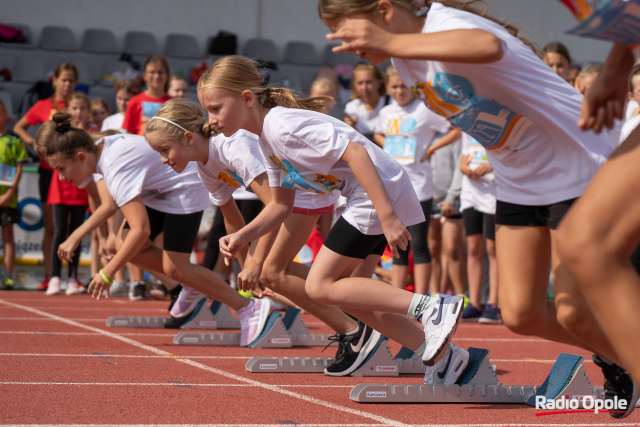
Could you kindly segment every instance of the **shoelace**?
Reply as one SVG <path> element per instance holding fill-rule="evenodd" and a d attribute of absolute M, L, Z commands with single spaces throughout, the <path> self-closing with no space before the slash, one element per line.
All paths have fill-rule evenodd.
<path fill-rule="evenodd" d="M 338 351 L 335 358 L 335 361 L 342 360 L 347 352 L 346 345 L 344 341 L 344 334 L 336 334 L 328 337 L 329 344 L 327 344 L 321 352 L 324 352 L 328 347 L 337 342 L 338 344 Z"/>

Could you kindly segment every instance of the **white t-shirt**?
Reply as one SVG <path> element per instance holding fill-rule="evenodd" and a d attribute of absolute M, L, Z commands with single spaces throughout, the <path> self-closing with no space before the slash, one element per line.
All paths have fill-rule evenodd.
<path fill-rule="evenodd" d="M 381 96 L 377 106 L 373 111 L 368 111 L 363 101 L 359 99 L 354 99 L 348 102 L 345 106 L 344 112 L 350 116 L 355 116 L 357 119 L 355 129 L 360 133 L 371 141 L 373 141 L 374 130 L 380 110 L 384 107 L 387 99 L 385 96 Z"/>
<path fill-rule="evenodd" d="M 385 135 L 384 151 L 388 153 L 400 163 L 407 172 L 418 197 L 419 201 L 427 201 L 433 197 L 432 171 L 429 161 L 420 162 L 437 133 L 447 133 L 451 127 L 446 119 L 428 110 L 421 100 L 416 99 L 407 106 L 401 107 L 396 103 L 385 106 L 381 110 L 374 131 Z"/>
<path fill-rule="evenodd" d="M 484 64 L 471 64 L 417 60 L 391 59 L 404 82 L 435 112 L 448 118 L 452 124 L 473 137 L 486 147 L 488 158 L 494 169 L 497 188 L 497 200 L 524 205 L 546 205 L 580 196 L 599 167 L 613 150 L 606 135 L 580 131 L 576 125 L 583 97 L 550 69 L 523 43 L 497 24 L 474 14 L 433 3 L 427 15 L 422 33 L 430 33 L 461 29 L 482 29 L 495 35 L 502 41 L 503 57 L 496 62 Z"/>
<path fill-rule="evenodd" d="M 323 114 L 307 110 L 287 108 L 278 106 L 270 110 L 264 119 L 260 145 L 264 157 L 270 185 L 322 194 L 329 194 L 337 189 L 348 199 L 342 217 L 364 235 L 378 235 L 383 233 L 380 221 L 369 197 L 357 180 L 348 164 L 340 160 L 350 142 L 358 144 L 365 148 L 378 172 L 398 216 L 406 227 L 425 221 L 418 199 L 408 176 L 400 164 L 382 150 L 352 128 L 341 121 Z"/>
<path fill-rule="evenodd" d="M 625 122 L 620 133 L 619 145 L 626 140 L 633 130 L 640 125 L 640 115 L 636 115 L 631 118 Z"/>
<path fill-rule="evenodd" d="M 627 104 L 627 106 L 625 112 L 625 122 L 640 114 L 640 105 L 634 100 L 630 100 Z"/>
<path fill-rule="evenodd" d="M 473 180 L 464 175 L 462 181 L 460 198 L 461 204 L 461 210 L 472 208 L 480 212 L 487 214 L 495 214 L 496 208 L 495 185 L 494 172 L 490 172 L 475 180 Z M 469 156 L 469 169 L 474 170 L 482 164 L 489 164 L 485 148 L 477 141 L 464 133 L 461 139 L 462 143 L 462 155 Z"/>
<path fill-rule="evenodd" d="M 114 130 L 125 133 L 127 131 L 122 129 L 122 125 L 124 120 L 124 113 L 116 113 L 104 119 L 101 127 L 101 131 Z"/>
<path fill-rule="evenodd" d="M 142 136 L 128 135 L 105 136 L 102 153 L 97 164 L 97 173 L 103 176 L 107 187 L 116 204 L 120 207 L 139 195 L 146 206 L 165 213 L 176 214 L 188 214 L 202 211 L 210 206 L 206 190 L 198 176 L 196 166 L 192 161 L 180 175 L 166 164 L 162 164 L 160 154 L 153 150 Z"/>
<path fill-rule="evenodd" d="M 210 139 L 209 160 L 204 164 L 198 161 L 197 168 L 202 181 L 209 192 L 211 201 L 218 206 L 227 203 L 232 195 L 236 199 L 248 199 L 238 197 L 238 191 L 242 190 L 246 193 L 252 195 L 256 198 L 255 194 L 246 190 L 255 178 L 266 171 L 262 154 L 260 149 L 258 136 L 245 130 L 240 130 L 228 138 L 221 134 Z M 317 209 L 333 205 L 339 196 L 339 191 L 328 195 L 317 195 L 297 190 L 294 207 L 305 209 Z"/>

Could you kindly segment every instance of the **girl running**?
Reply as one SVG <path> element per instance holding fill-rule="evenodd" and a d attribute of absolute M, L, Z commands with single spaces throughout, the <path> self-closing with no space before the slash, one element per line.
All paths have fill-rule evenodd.
<path fill-rule="evenodd" d="M 242 324 L 241 345 L 247 345 L 258 337 L 268 316 L 268 304 L 243 298 L 211 271 L 199 265 L 191 264 L 189 259 L 197 234 L 202 212 L 209 205 L 204 188 L 198 178 L 195 165 L 184 165 L 185 174 L 179 175 L 161 163 L 160 158 L 140 136 L 118 135 L 104 138 L 95 143 L 89 134 L 80 129 L 71 128 L 68 114 L 56 114 L 53 119 L 57 124 L 56 133 L 47 147 L 47 160 L 58 172 L 61 178 L 83 188 L 96 172 L 105 178 L 99 181 L 101 204 L 83 226 L 83 235 L 87 234 L 106 220 L 119 207 L 126 221 L 122 231 L 122 240 L 116 254 L 91 282 L 88 289 L 95 297 L 108 296 L 114 274 L 130 260 L 152 271 L 159 271 L 190 287 L 203 290 L 216 299 L 236 310 Z M 151 242 L 164 231 L 164 249 L 153 246 Z"/>
<path fill-rule="evenodd" d="M 198 95 L 209 116 L 209 122 L 227 137 L 242 129 L 258 135 L 272 193 L 272 199 L 256 219 L 239 231 L 221 239 L 221 250 L 225 256 L 231 256 L 252 241 L 281 225 L 291 212 L 297 189 L 324 195 L 338 189 L 347 200 L 344 211 L 318 253 L 305 283 L 306 292 L 313 300 L 330 305 L 338 305 L 383 334 L 388 330 L 397 334 L 411 334 L 410 322 L 403 314 L 422 321 L 426 339 L 423 361 L 432 365 L 444 356 L 462 311 L 462 297 L 429 297 L 394 288 L 370 278 L 387 242 L 397 257 L 399 248 L 405 250 L 411 237 L 404 224 L 410 226 L 425 221 L 424 216 L 408 176 L 397 162 L 345 123 L 320 113 L 325 105 L 313 99 L 298 99 L 287 89 L 271 87 L 264 83 L 253 61 L 241 56 L 228 56 L 217 61 L 201 78 L 198 84 Z M 457 378 L 466 362 L 465 354 L 460 350 L 447 376 Z M 371 311 L 378 311 L 377 318 Z"/>
<path fill-rule="evenodd" d="M 480 142 L 487 150 L 489 160 L 494 169 L 497 187 L 496 236 L 499 282 L 506 284 L 499 291 L 504 323 L 516 332 L 580 346 L 615 361 L 616 356 L 581 295 L 558 258 L 556 230 L 561 219 L 612 150 L 605 136 L 581 133 L 576 128 L 581 101 L 581 96 L 541 61 L 528 46 L 516 37 L 514 28 L 483 17 L 472 6 L 475 2 L 451 1 L 440 2 L 426 1 L 418 8 L 413 0 L 319 0 L 320 17 L 333 32 L 326 37 L 330 40 L 342 39 L 342 46 L 334 48 L 335 52 L 352 52 L 375 64 L 390 59 L 402 78 L 431 109 L 448 118 L 451 123 Z M 553 267 L 556 287 L 555 305 L 547 301 L 546 294 L 550 262 Z M 622 386 L 622 382 L 604 369 L 607 380 Z"/>

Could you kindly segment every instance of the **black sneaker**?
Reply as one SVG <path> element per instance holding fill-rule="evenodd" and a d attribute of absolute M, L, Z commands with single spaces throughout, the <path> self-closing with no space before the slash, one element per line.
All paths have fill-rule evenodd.
<path fill-rule="evenodd" d="M 169 295 L 169 291 L 167 289 L 160 281 L 156 281 L 151 287 L 149 291 L 149 295 L 153 298 L 161 300 L 165 300 L 168 295 Z"/>
<path fill-rule="evenodd" d="M 381 337 L 381 334 L 358 320 L 359 331 L 351 335 L 343 334 L 337 334 L 329 337 L 329 341 L 334 341 L 338 343 L 338 349 L 334 362 L 325 369 L 325 374 L 332 376 L 347 376 L 357 369 L 369 355 L 374 348 Z"/>
<path fill-rule="evenodd" d="M 129 293 L 129 298 L 133 301 L 142 300 L 146 299 L 146 283 L 144 282 L 136 282 L 130 286 Z"/>
<path fill-rule="evenodd" d="M 169 291 L 170 299 L 171 301 L 169 306 L 168 311 L 170 311 L 177 300 L 182 290 L 182 287 L 179 283 L 175 288 Z"/>
<path fill-rule="evenodd" d="M 593 362 L 602 369 L 605 378 L 604 387 L 606 400 L 613 400 L 616 395 L 619 401 L 623 399 L 627 401 L 627 408 L 626 412 L 610 412 L 611 416 L 618 419 L 624 418 L 630 415 L 634 409 L 639 396 L 638 388 L 627 371 L 607 359 L 594 354 L 592 357 Z"/>
<path fill-rule="evenodd" d="M 189 320 L 190 320 L 191 316 L 190 315 L 182 318 L 178 318 L 171 316 L 166 320 L 164 324 L 164 328 L 169 329 L 178 329 L 183 325 Z"/>

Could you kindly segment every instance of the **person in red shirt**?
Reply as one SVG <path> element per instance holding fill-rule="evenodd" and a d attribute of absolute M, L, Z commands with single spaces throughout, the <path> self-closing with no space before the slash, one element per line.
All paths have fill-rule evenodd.
<path fill-rule="evenodd" d="M 147 85 L 147 89 L 142 93 L 131 98 L 127 107 L 122 127 L 128 132 L 133 134 L 144 135 L 144 127 L 147 122 L 157 111 L 164 102 L 172 98 L 167 94 L 169 82 L 169 66 L 165 57 L 161 55 L 154 55 L 149 57 L 145 63 L 144 68 L 143 77 Z"/>
<path fill-rule="evenodd" d="M 50 98 L 38 101 L 15 125 L 14 132 L 27 144 L 33 147 L 36 140 L 26 131 L 31 127 L 49 121 L 54 114 L 67 109 L 67 100 L 76 87 L 78 76 L 76 67 L 71 62 L 61 62 L 54 71 L 53 83 L 55 90 L 54 95 Z M 45 291 L 48 285 L 51 267 L 51 255 L 53 236 L 53 222 L 52 209 L 47 203 L 50 184 L 52 179 L 53 171 L 49 165 L 42 158 L 44 153 L 37 152 L 41 157 L 39 169 L 39 189 L 44 219 L 44 232 L 42 245 L 45 275 L 44 281 L 36 289 Z"/>

